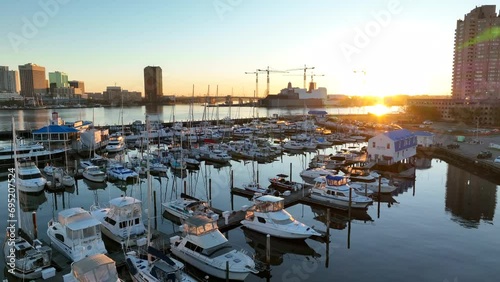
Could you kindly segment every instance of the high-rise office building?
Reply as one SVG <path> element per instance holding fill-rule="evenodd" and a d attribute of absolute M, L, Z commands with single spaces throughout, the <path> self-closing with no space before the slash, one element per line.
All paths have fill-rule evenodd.
<path fill-rule="evenodd" d="M 7 88 L 7 92 L 15 93 L 19 93 L 20 87 L 19 80 L 18 71 L 13 70 L 8 72 Z"/>
<path fill-rule="evenodd" d="M 25 97 L 35 97 L 35 94 L 46 94 L 48 86 L 46 78 L 45 69 L 44 67 L 29 63 L 24 65 L 19 65 L 19 70 L 21 89 L 21 95 Z"/>
<path fill-rule="evenodd" d="M 454 55 L 452 82 L 452 97 L 458 99 L 475 99 L 500 98 L 500 38 L 497 34 L 500 27 L 500 17 L 497 16 L 495 5 L 484 5 L 474 9 L 462 19 L 458 20 L 455 32 Z"/>
<path fill-rule="evenodd" d="M 162 71 L 161 67 L 157 66 L 148 66 L 144 68 L 144 76 L 145 100 L 148 102 L 156 102 L 160 100 L 163 95 L 162 76 Z"/>
<path fill-rule="evenodd" d="M 55 72 L 49 72 L 49 85 L 52 85 L 50 84 L 55 83 L 55 87 L 58 88 L 64 87 L 68 87 L 70 86 L 68 82 L 68 76 L 66 73 L 57 71 Z"/>
<path fill-rule="evenodd" d="M 8 66 L 0 66 L 0 92 L 5 92 L 7 91 L 9 75 L 9 70 Z"/>

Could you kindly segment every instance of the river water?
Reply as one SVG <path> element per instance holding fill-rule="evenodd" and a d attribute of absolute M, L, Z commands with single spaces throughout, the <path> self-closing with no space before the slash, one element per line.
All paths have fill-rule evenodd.
<path fill-rule="evenodd" d="M 372 111 L 376 108 L 370 106 L 362 107 L 311 109 L 299 108 L 289 109 L 240 107 L 205 107 L 201 105 L 170 105 L 168 106 L 139 106 L 120 108 L 101 107 L 91 108 L 61 108 L 43 109 L 11 110 L 4 109 L 0 110 L 0 131 L 11 130 L 11 117 L 14 116 L 17 130 L 33 130 L 38 129 L 48 124 L 53 112 L 56 111 L 63 120 L 71 122 L 79 120 L 83 120 L 94 121 L 94 125 L 111 125 L 124 124 L 130 124 L 136 120 L 140 120 L 144 122 L 146 114 L 154 121 L 170 122 L 174 120 L 179 121 L 185 121 L 192 120 L 199 121 L 205 119 L 213 120 L 227 118 L 271 117 L 275 114 L 281 115 L 300 114 L 306 114 L 310 110 L 324 110 L 331 114 L 365 114 Z M 399 110 L 399 107 L 386 108 L 388 112 L 395 112 Z"/>
<path fill-rule="evenodd" d="M 441 160 L 419 159 L 415 182 L 401 181 L 399 189 L 390 197 L 386 197 L 379 207 L 376 202 L 364 212 L 354 214 L 350 222 L 344 212 L 332 211 L 330 226 L 326 226 L 324 209 L 301 204 L 286 208 L 296 219 L 323 231 L 330 230 L 329 243 L 309 239 L 301 241 L 272 240 L 271 253 L 271 271 L 260 276 L 249 275 L 246 281 L 439 281 L 498 281 L 500 270 L 498 266 L 500 223 L 497 202 L 498 185 Z M 21 195 L 21 213 L 23 228 L 30 230 L 32 212 L 37 211 L 39 236 L 47 242 L 46 223 L 64 208 L 79 207 L 87 209 L 95 203 L 105 206 L 110 199 L 126 194 L 147 202 L 146 183 L 123 186 L 111 183 L 102 189 L 79 179 L 77 189 L 61 194 L 42 193 L 35 195 Z M 203 164 L 199 171 L 192 171 L 183 178 L 188 184 L 188 192 L 198 198 L 207 199 L 207 179 L 212 179 L 212 190 L 213 206 L 223 210 L 230 210 L 230 174 L 232 169 L 236 188 L 250 181 L 252 176 L 252 162 L 231 161 L 231 166 L 219 167 Z M 292 178 L 296 181 L 300 180 L 299 174 L 315 153 L 307 153 L 303 155 L 285 155 L 273 163 L 257 165 L 260 182 L 267 185 L 267 178 L 280 173 L 288 174 L 292 163 Z M 257 259 L 265 260 L 265 240 L 263 236 L 238 227 L 226 233 L 231 243 L 256 255 Z M 153 188 L 157 195 L 157 208 L 161 210 L 161 202 L 174 198 L 182 192 L 182 179 L 169 173 L 168 177 L 154 178 Z M 0 182 L 0 217 L 6 219 L 7 180 L 3 178 Z M 178 230 L 178 226 L 161 216 L 159 211 L 157 228 L 166 233 Z M 234 196 L 234 209 L 251 204 L 247 199 Z M 5 230 L 6 220 L 0 222 L 0 229 Z M 328 154 L 341 147 L 337 146 L 324 152 Z"/>

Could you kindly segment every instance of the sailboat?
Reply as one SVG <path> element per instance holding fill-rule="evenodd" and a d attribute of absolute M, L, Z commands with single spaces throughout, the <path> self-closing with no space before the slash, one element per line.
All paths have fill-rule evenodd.
<path fill-rule="evenodd" d="M 50 247 L 42 245 L 42 242 L 37 239 L 33 240 L 29 238 L 24 238 L 19 234 L 17 229 L 21 230 L 21 219 L 20 215 L 21 209 L 19 201 L 19 187 L 9 184 L 9 195 L 16 193 L 15 197 L 16 201 L 12 208 L 17 211 L 17 220 L 8 220 L 10 227 L 7 228 L 7 234 L 4 243 L 4 260 L 9 274 L 22 279 L 36 279 L 42 277 L 47 278 L 52 277 L 55 273 L 55 269 L 51 266 L 52 250 Z M 8 171 L 14 174 L 15 178 L 19 177 L 16 142 L 14 142 L 14 149 L 15 171 Z M 12 117 L 13 135 L 13 140 L 16 140 L 14 116 Z M 9 202 L 9 208 L 11 208 L 11 202 Z"/>
<path fill-rule="evenodd" d="M 150 246 L 151 230 L 151 208 L 148 208 L 148 227 L 146 241 L 148 254 L 147 255 L 148 259 L 143 259 L 134 251 L 130 251 L 125 254 L 127 266 L 133 280 L 137 282 L 176 281 L 180 281 L 193 282 L 197 280 L 186 274 L 183 270 L 184 264 L 179 261 L 169 257 L 160 251 Z M 148 195 L 148 206 L 151 207 L 152 203 L 151 194 L 152 196 L 152 181 L 149 168 L 149 161 L 148 159 L 146 173 L 147 177 Z M 139 245 L 143 240 L 137 243 Z M 148 123 L 147 118 L 145 123 Z"/>
<path fill-rule="evenodd" d="M 246 190 L 251 191 L 257 193 L 263 193 L 261 194 L 267 193 L 269 192 L 267 188 L 262 187 L 258 182 L 256 178 L 255 172 L 254 161 L 252 161 L 252 181 L 249 183 L 243 185 L 243 188 Z"/>

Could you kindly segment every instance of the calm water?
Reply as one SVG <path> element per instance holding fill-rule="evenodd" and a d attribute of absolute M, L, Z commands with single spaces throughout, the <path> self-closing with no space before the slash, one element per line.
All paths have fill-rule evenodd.
<path fill-rule="evenodd" d="M 313 109 L 275 109 L 244 107 L 212 107 L 206 108 L 201 105 L 194 105 L 192 109 L 187 105 L 177 105 L 175 106 L 147 106 L 125 107 L 123 110 L 123 124 L 129 124 L 137 120 L 145 121 L 145 114 L 149 114 L 151 120 L 157 120 L 165 122 L 175 121 L 202 120 L 204 116 L 207 119 L 221 119 L 226 117 L 237 118 L 262 117 L 270 117 L 274 114 L 284 115 L 293 114 L 304 114 Z M 45 109 L 29 110 L 0 110 L 0 131 L 11 130 L 11 117 L 15 116 L 16 128 L 22 130 L 26 129 L 31 130 L 40 128 L 48 124 L 49 120 L 53 111 L 57 111 L 62 119 L 66 121 L 87 120 L 94 121 L 95 125 L 111 125 L 122 124 L 122 108 L 108 108 L 100 107 L 98 108 Z M 332 114 L 365 114 L 371 111 L 374 107 L 354 107 L 350 108 L 331 108 L 325 110 Z M 397 111 L 400 107 L 392 107 L 389 111 Z"/>
<path fill-rule="evenodd" d="M 416 184 L 403 182 L 400 189 L 391 198 L 398 203 L 388 204 L 390 196 L 378 207 L 377 203 L 369 207 L 366 213 L 355 213 L 350 225 L 344 213 L 331 212 L 330 235 L 330 244 L 308 239 L 300 243 L 273 239 L 270 278 L 250 275 L 246 281 L 434 281 L 498 281 L 500 270 L 498 266 L 500 223 L 498 219 L 497 185 L 454 166 L 438 160 L 421 159 L 420 163 L 424 169 L 417 169 Z M 109 183 L 105 189 L 90 190 L 85 181 L 79 179 L 77 188 L 74 192 L 55 195 L 44 192 L 38 195 L 23 195 L 22 214 L 24 226 L 31 225 L 31 211 L 38 211 L 39 237 L 48 240 L 46 233 L 46 223 L 59 211 L 65 208 L 80 206 L 87 209 L 95 202 L 105 205 L 109 199 L 125 194 L 147 201 L 145 184 L 122 187 Z M 230 170 L 234 171 L 236 187 L 251 180 L 252 166 L 250 162 L 231 161 L 231 166 L 224 167 L 202 166 L 201 170 L 189 174 L 185 177 L 194 196 L 207 199 L 207 179 L 212 179 L 214 206 L 224 210 L 230 210 Z M 257 165 L 261 183 L 267 183 L 267 178 L 280 173 L 289 173 L 290 162 L 293 167 L 293 180 L 300 180 L 299 173 L 314 154 L 309 153 L 305 155 L 285 156 L 280 160 L 270 164 Z M 239 248 L 243 248 L 255 254 L 257 258 L 265 259 L 265 237 L 237 227 L 227 234 L 230 241 Z M 287 209 L 295 218 L 322 231 L 326 231 L 324 210 L 299 204 Z M 153 180 L 159 211 L 161 201 L 175 197 L 182 191 L 181 179 L 170 174 L 168 179 L 164 177 Z M 159 229 L 168 233 L 178 229 L 176 225 L 165 219 L 158 218 Z M 246 199 L 234 196 L 235 209 L 250 202 Z M 6 200 L 1 201 L 0 217 L 6 218 Z M 6 199 L 6 189 L 0 189 L 0 199 Z M 7 180 L 0 180 L 0 187 L 7 187 Z M 1 221 L 0 230 L 5 229 L 6 221 Z"/>

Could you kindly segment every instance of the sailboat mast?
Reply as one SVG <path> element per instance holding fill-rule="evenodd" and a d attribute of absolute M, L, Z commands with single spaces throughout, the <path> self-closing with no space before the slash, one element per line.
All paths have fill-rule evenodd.
<path fill-rule="evenodd" d="M 17 222 L 18 228 L 20 231 L 21 227 L 21 219 L 19 197 L 18 183 L 19 175 L 19 168 L 17 156 L 17 146 L 15 129 L 15 125 L 14 116 L 12 116 L 12 125 L 13 141 L 14 159 L 15 179 L 16 183 L 15 184 L 16 196 Z"/>
<path fill-rule="evenodd" d="M 147 246 L 150 246 L 151 228 L 151 209 L 152 205 L 151 200 L 152 189 L 152 185 L 150 173 L 150 162 L 149 158 L 150 154 L 149 149 L 149 136 L 150 128 L 149 119 L 147 115 L 146 116 L 146 129 L 147 133 L 146 137 L 147 143 L 147 149 L 148 157 L 146 162 L 147 166 L 146 170 L 147 182 L 148 192 L 147 190 L 148 195 L 147 200 L 148 198 L 148 223 Z M 151 263 L 152 259 L 148 251 L 148 262 Z"/>

